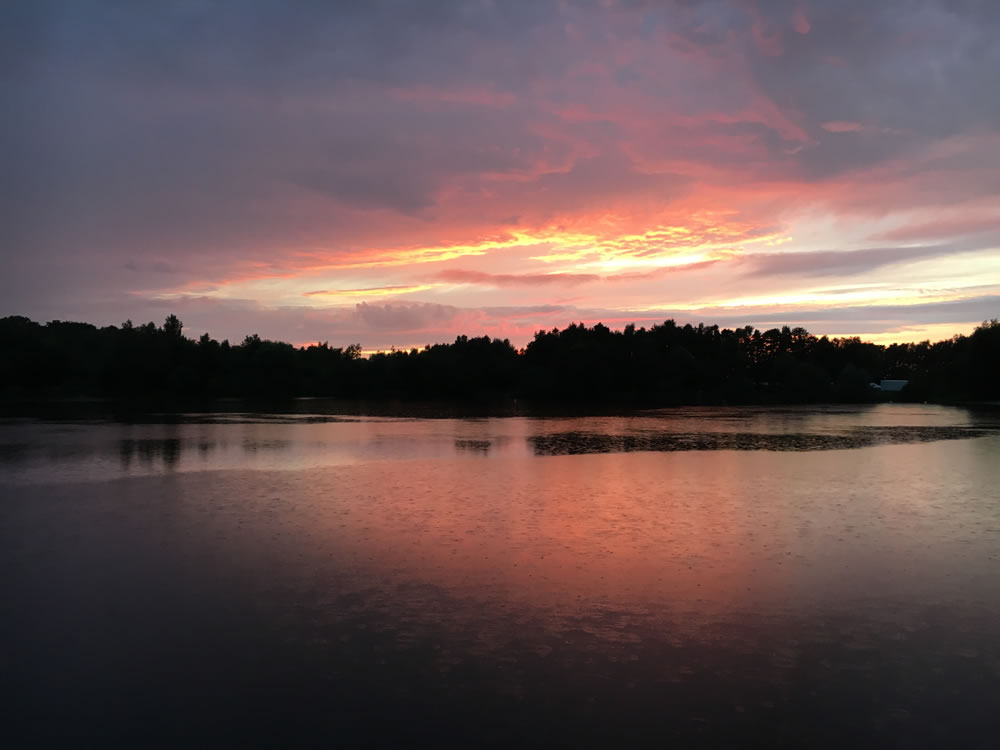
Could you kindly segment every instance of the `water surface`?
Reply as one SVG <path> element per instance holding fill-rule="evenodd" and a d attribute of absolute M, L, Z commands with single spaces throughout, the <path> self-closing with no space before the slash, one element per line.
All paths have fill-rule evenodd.
<path fill-rule="evenodd" d="M 0 423 L 0 554 L 13 600 L 6 643 L 11 735 L 21 744 L 79 741 L 102 746 L 404 744 L 425 741 L 505 745 L 618 744 L 643 740 L 733 746 L 759 741 L 774 746 L 993 746 L 1000 696 L 1000 434 L 995 413 L 916 404 L 860 408 L 672 410 L 593 418 L 420 419 L 310 413 L 173 415 L 139 424 L 16 420 Z"/>

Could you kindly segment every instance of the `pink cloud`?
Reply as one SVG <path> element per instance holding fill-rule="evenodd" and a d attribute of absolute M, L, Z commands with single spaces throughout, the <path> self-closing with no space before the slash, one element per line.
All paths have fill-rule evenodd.
<path fill-rule="evenodd" d="M 809 33 L 811 29 L 811 25 L 802 8 L 797 8 L 793 15 L 793 26 L 797 33 L 805 35 Z"/>

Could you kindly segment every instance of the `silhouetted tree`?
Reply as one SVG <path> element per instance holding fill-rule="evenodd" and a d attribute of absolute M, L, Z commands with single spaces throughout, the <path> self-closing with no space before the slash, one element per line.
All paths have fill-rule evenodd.
<path fill-rule="evenodd" d="M 460 335 L 451 343 L 363 356 L 360 343 L 337 349 L 326 342 L 298 348 L 250 334 L 237 346 L 214 340 L 207 332 L 195 340 L 184 337 L 182 321 L 170 314 L 160 329 L 153 324 L 98 327 L 83 323 L 52 321 L 43 326 L 19 315 L 0 319 L 0 395 L 9 400 L 29 397 L 56 398 L 81 395 L 137 398 L 314 395 L 360 398 L 474 399 L 514 396 L 536 401 L 619 402 L 645 404 L 861 401 L 872 399 L 871 379 L 900 378 L 911 381 L 899 399 L 948 401 L 1000 399 L 1000 321 L 986 321 L 971 334 L 939 342 L 880 346 L 852 338 L 815 337 L 802 327 L 720 329 L 716 326 L 677 325 L 672 319 L 645 329 L 630 324 L 620 331 L 574 323 L 561 330 L 539 331 L 521 352 L 507 340 Z"/>
<path fill-rule="evenodd" d="M 176 315 L 170 314 L 165 320 L 163 327 L 163 331 L 169 336 L 174 337 L 179 337 L 182 335 L 183 325 Z"/>

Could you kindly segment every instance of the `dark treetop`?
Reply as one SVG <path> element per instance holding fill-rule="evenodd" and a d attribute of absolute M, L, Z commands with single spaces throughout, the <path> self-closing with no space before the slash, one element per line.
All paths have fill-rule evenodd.
<path fill-rule="evenodd" d="M 304 347 L 247 336 L 239 345 L 216 341 L 206 334 L 195 340 L 184 337 L 180 320 L 171 314 L 160 328 L 154 324 L 99 327 L 85 323 L 53 321 L 43 325 L 19 316 L 0 319 L 0 396 L 5 400 L 78 397 L 143 398 L 289 397 L 306 396 L 463 400 L 513 398 L 542 402 L 624 402 L 648 405 L 707 403 L 791 403 L 871 400 L 878 394 L 868 383 L 882 379 L 906 379 L 910 384 L 894 398 L 924 401 L 1000 400 L 1000 320 L 986 321 L 971 334 L 933 343 L 878 345 L 851 338 L 815 337 L 802 328 L 776 328 L 761 332 L 749 326 L 732 330 L 709 326 L 678 325 L 671 319 L 647 329 L 630 325 L 617 332 L 601 324 L 540 331 L 522 351 L 505 340 L 460 336 L 452 343 L 380 353 L 363 359 L 360 344 L 337 349 L 325 343 Z"/>

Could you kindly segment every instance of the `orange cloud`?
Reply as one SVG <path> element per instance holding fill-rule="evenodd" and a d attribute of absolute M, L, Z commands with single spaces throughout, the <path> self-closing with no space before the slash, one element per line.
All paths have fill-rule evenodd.
<path fill-rule="evenodd" d="M 552 284 L 577 284 L 596 281 L 602 279 L 598 274 L 575 273 L 513 274 L 498 274 L 468 270 L 456 269 L 449 269 L 436 274 L 435 278 L 447 282 L 462 284 L 486 284 L 496 286 L 516 286 L 525 285 L 530 286 Z"/>
<path fill-rule="evenodd" d="M 343 297 L 379 297 L 413 293 L 432 289 L 436 285 L 430 284 L 419 284 L 421 285 L 375 287 L 371 288 L 349 289 L 323 290 L 304 292 L 302 296 L 313 297 L 328 297 L 332 298 Z"/>

